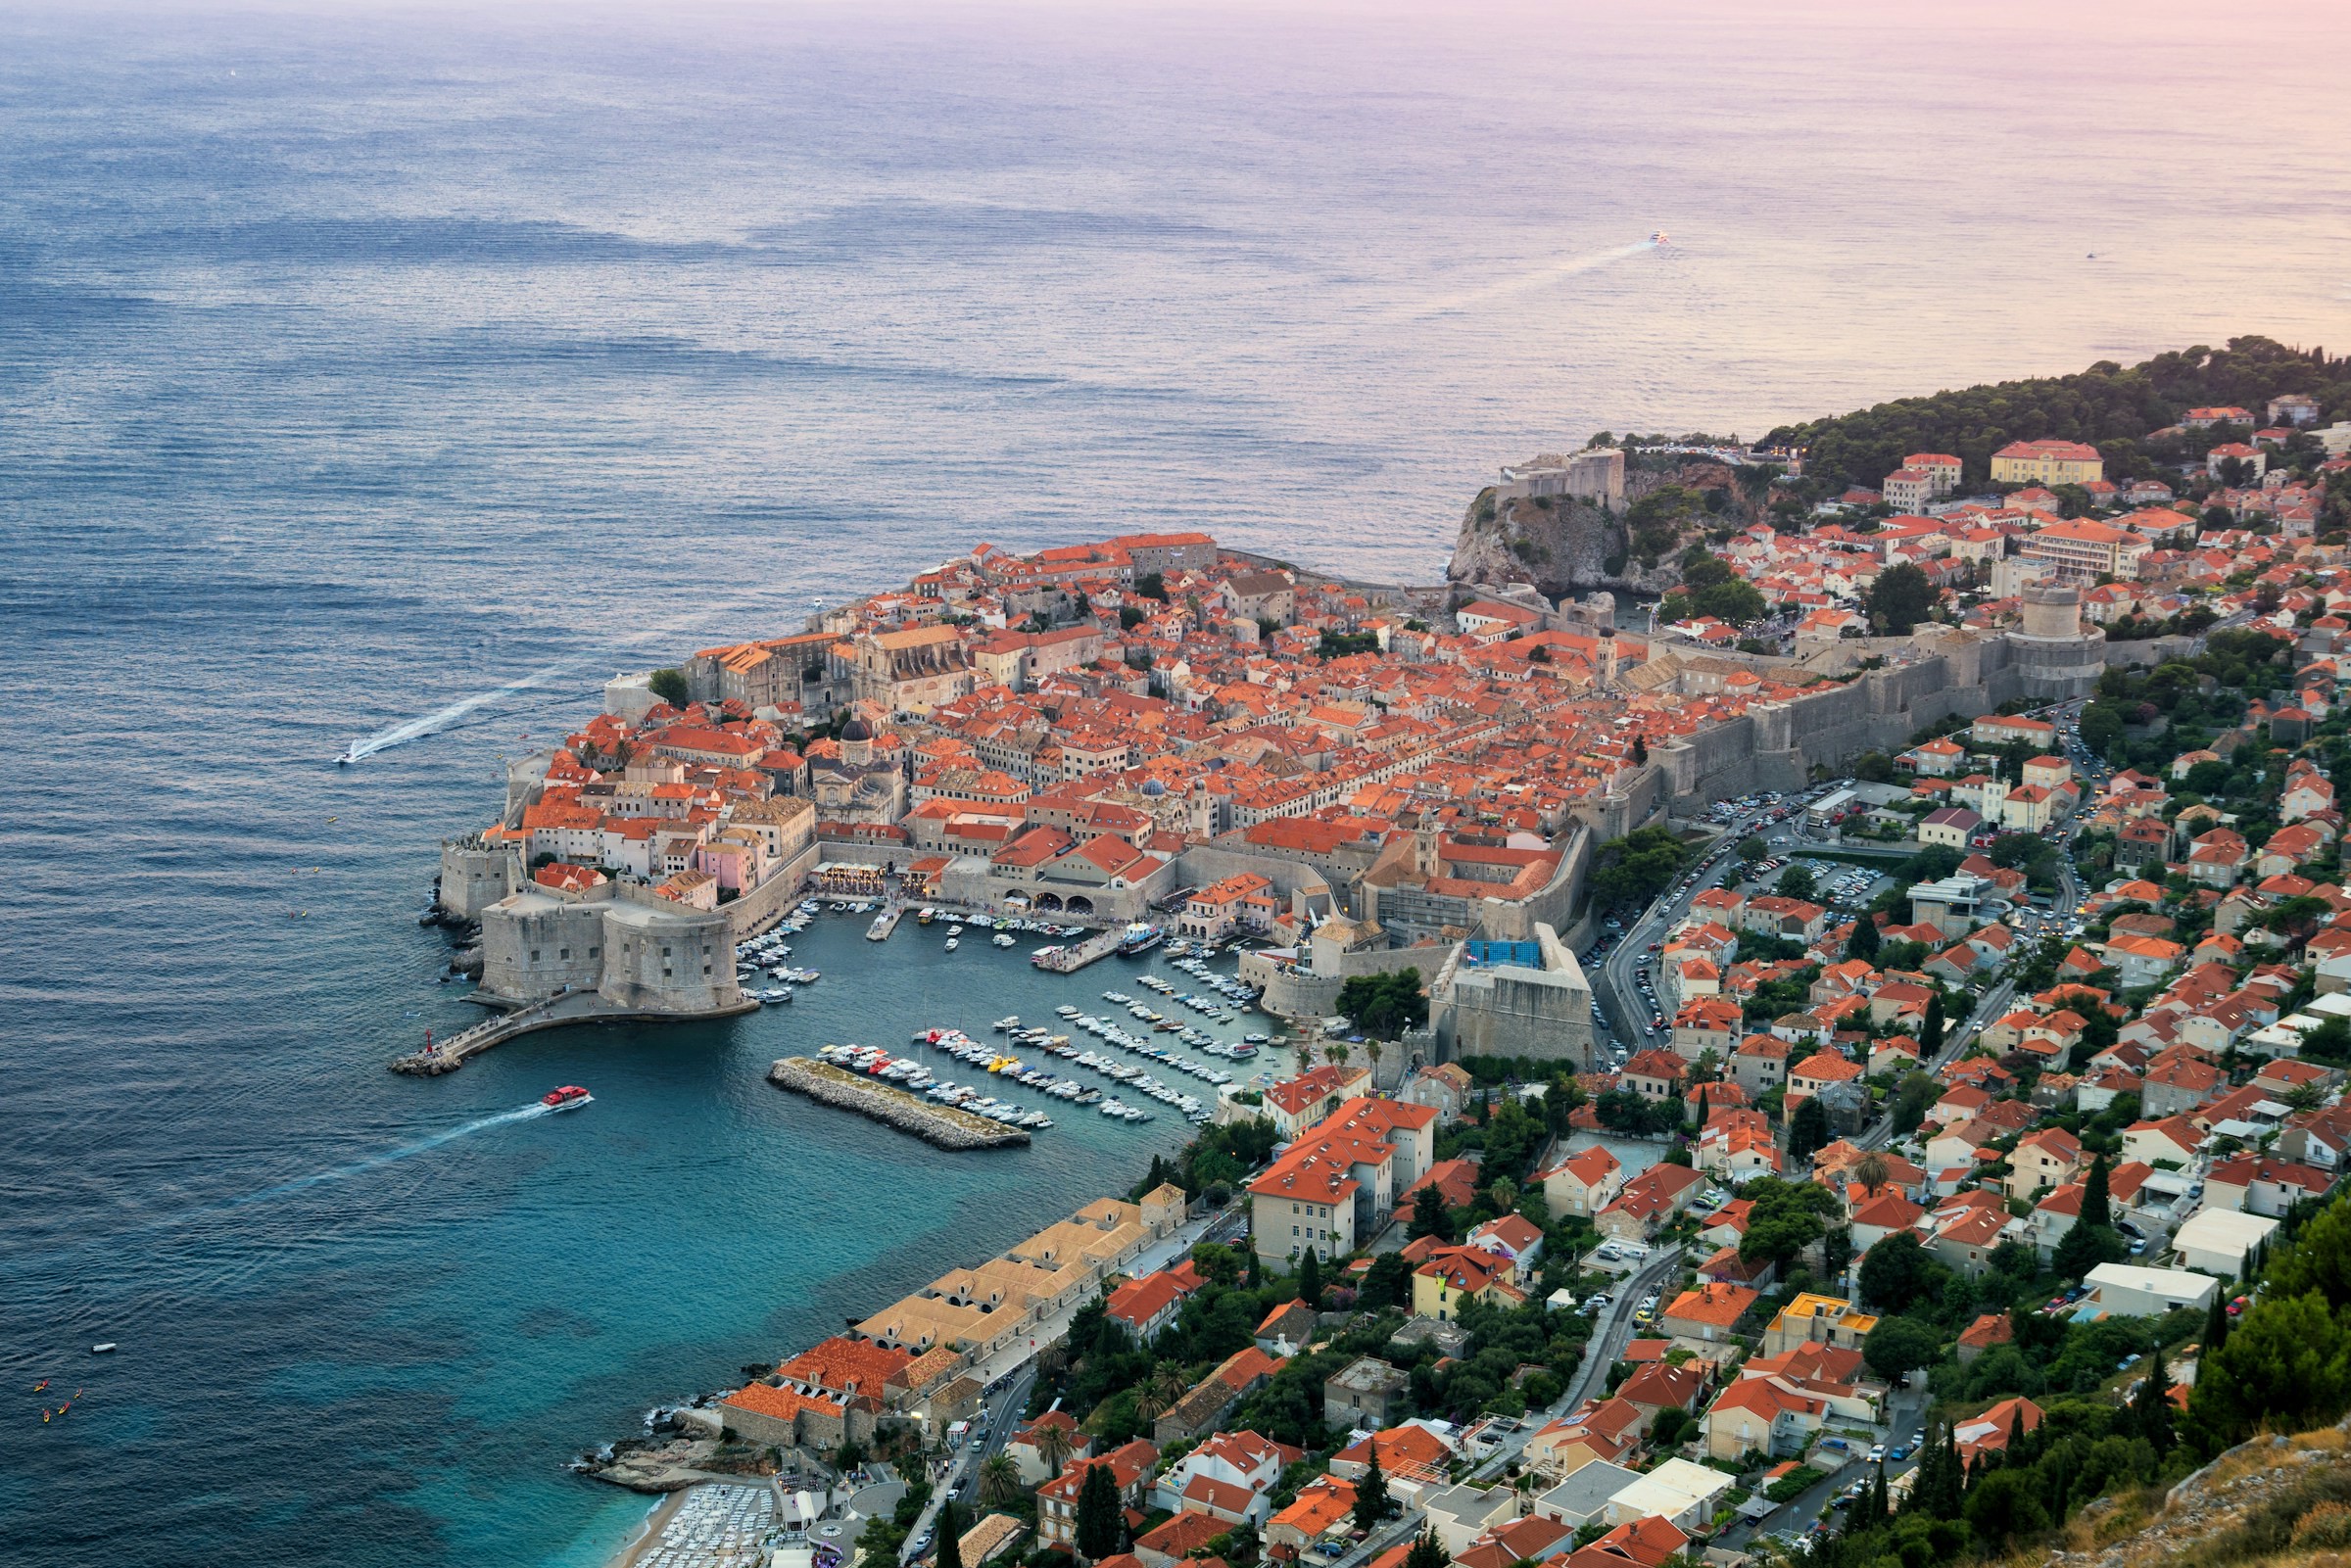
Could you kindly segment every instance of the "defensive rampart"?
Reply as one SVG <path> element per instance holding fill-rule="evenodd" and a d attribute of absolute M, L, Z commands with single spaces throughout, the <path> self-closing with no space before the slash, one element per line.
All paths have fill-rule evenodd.
<path fill-rule="evenodd" d="M 1902 665 L 1860 672 L 1854 678 L 1782 701 L 1756 703 L 1742 717 L 1651 747 L 1652 766 L 1676 814 L 1696 814 L 1712 801 L 1751 792 L 1788 793 L 1803 787 L 1813 767 L 1837 769 L 1866 751 L 1900 751 L 1918 730 L 1953 715 L 1978 716 L 2014 700 L 2052 701 L 2087 693 L 2104 662 L 2099 639 L 2090 634 L 2044 638 L 1957 632 L 1933 636 L 1935 650 Z"/>

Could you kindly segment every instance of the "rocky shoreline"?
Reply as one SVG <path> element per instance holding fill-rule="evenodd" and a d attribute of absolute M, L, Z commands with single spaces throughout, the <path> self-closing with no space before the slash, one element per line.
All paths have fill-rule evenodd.
<path fill-rule="evenodd" d="M 1029 1145 L 1031 1133 L 948 1107 L 920 1100 L 899 1090 L 812 1059 L 794 1057 L 776 1060 L 767 1075 L 771 1083 L 832 1107 L 851 1111 L 943 1149 L 958 1152 Z"/>

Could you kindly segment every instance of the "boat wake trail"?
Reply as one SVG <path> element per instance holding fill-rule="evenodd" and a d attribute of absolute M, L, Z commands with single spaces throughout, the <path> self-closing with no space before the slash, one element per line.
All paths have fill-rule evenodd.
<path fill-rule="evenodd" d="M 600 652 L 565 659 L 537 669 L 490 689 L 466 696 L 431 713 L 396 724 L 368 736 L 354 740 L 337 760 L 345 764 L 355 763 L 387 749 L 440 733 L 479 710 L 593 665 L 605 654 Z M 616 641 L 615 647 L 630 648 L 672 635 L 699 621 L 771 605 L 774 594 L 740 597 L 697 608 L 695 612 L 645 625 Z"/>
<path fill-rule="evenodd" d="M 1645 240 L 1568 259 L 1511 277 L 1477 290 L 1417 305 L 1398 313 L 1395 319 L 1414 320 L 1453 314 L 1524 293 L 1559 279 L 1598 269 L 1658 248 L 1657 241 Z"/>
<path fill-rule="evenodd" d="M 287 1181 L 235 1200 L 231 1207 L 241 1207 L 371 1171 L 489 1128 L 549 1115 L 552 1108 L 536 1101 L 530 1105 L 479 1118 L 353 1163 Z"/>
<path fill-rule="evenodd" d="M 374 736 L 353 741 L 342 760 L 353 763 L 391 747 L 440 732 L 477 710 L 582 667 L 586 660 L 568 660 L 539 669 L 492 689 L 462 698 L 434 712 L 385 729 Z"/>

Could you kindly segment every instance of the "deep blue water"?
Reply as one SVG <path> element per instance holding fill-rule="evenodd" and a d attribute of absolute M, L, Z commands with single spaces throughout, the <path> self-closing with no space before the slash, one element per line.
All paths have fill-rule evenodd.
<path fill-rule="evenodd" d="M 2297 10 L 2292 48 L 2216 41 L 2207 8 L 2112 5 L 2052 32 L 2042 7 L 1913 20 L 1881 5 L 1710 9 L 1547 6 L 1466 20 L 1444 10 L 734 9 L 644 22 L 587 10 L 0 8 L 0 839 L 10 904 L 0 939 L 0 1557 L 55 1564 L 594 1562 L 643 1510 L 557 1468 L 657 1401 L 710 1386 L 1131 1177 L 1175 1133 L 1070 1117 L 1024 1156 L 955 1161 L 772 1092 L 758 1072 L 790 1046 L 1043 1009 L 1039 983 L 1007 955 L 895 939 L 881 961 L 846 929 L 807 1003 L 728 1028 L 540 1036 L 429 1084 L 389 1076 L 386 1056 L 467 1014 L 436 977 L 443 948 L 416 926 L 437 840 L 496 809 L 498 757 L 591 711 L 601 678 L 715 640 L 792 630 L 813 601 L 896 581 L 984 539 L 1025 548 L 1136 527 L 1189 527 L 1330 566 L 1426 579 L 1440 570 L 1463 503 L 1495 465 L 1604 426 L 1741 431 L 1875 398 L 2258 331 L 2340 347 L 2351 289 L 2343 12 Z M 431 1144 L 568 1080 L 599 1093 L 583 1116 L 497 1122 Z M 411 736 L 347 772 L 325 761 L 354 736 Z"/>

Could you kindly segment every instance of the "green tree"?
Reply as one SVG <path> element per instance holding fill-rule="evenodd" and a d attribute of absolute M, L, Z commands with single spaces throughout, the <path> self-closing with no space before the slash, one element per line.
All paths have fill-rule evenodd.
<path fill-rule="evenodd" d="M 1352 1022 L 1357 1032 L 1393 1042 L 1409 1029 L 1417 1028 L 1428 1021 L 1428 1001 L 1422 990 L 1420 973 L 1416 967 L 1391 973 L 1351 976 L 1342 983 L 1336 1002 L 1337 1011 Z"/>
<path fill-rule="evenodd" d="M 1825 1111 L 1817 1096 L 1806 1096 L 1788 1118 L 1788 1158 L 1791 1164 L 1802 1164 L 1830 1141 L 1830 1130 Z"/>
<path fill-rule="evenodd" d="M 2110 1195 L 2110 1180 L 2107 1157 L 2101 1152 L 2095 1157 L 2086 1177 L 2077 1224 L 2082 1225 L 2111 1228 L 2113 1221 Z"/>
<path fill-rule="evenodd" d="M 1309 1308 L 1319 1309 L 1322 1288 L 1319 1255 L 1311 1246 L 1302 1253 L 1296 1276 L 1296 1286 L 1299 1298 Z"/>
<path fill-rule="evenodd" d="M 2175 1442 L 2171 1381 L 2167 1361 L 2167 1353 L 2160 1345 L 2148 1358 L 2148 1370 L 2132 1400 L 2133 1418 L 2138 1432 L 2160 1454 L 2168 1453 Z"/>
<path fill-rule="evenodd" d="M 1595 855 L 1591 885 L 1593 901 L 1603 909 L 1647 902 L 1672 884 L 1686 862 L 1687 850 L 1671 832 L 1659 828 L 1647 828 L 1602 845 Z M 1642 761 L 1646 753 L 1636 736 L 1635 763 Z"/>
<path fill-rule="evenodd" d="M 1403 1568 L 1450 1568 L 1450 1555 L 1431 1531 L 1425 1531 L 1415 1540 L 1404 1560 Z"/>
<path fill-rule="evenodd" d="M 1079 1555 L 1094 1562 L 1119 1553 L 1124 1536 L 1124 1512 L 1118 1488 L 1107 1462 L 1088 1465 L 1080 1493 L 1076 1514 L 1075 1543 Z"/>
<path fill-rule="evenodd" d="M 1927 1254 L 1915 1235 L 1905 1230 L 1889 1235 L 1872 1246 L 1862 1257 L 1857 1282 L 1865 1301 L 1886 1312 L 1900 1313 L 1941 1288 L 1942 1267 Z"/>
<path fill-rule="evenodd" d="M 2313 1292 L 2298 1296 L 2266 1298 L 2231 1330 L 2219 1354 L 2205 1353 L 2190 1402 L 2190 1417 L 2204 1435 L 2208 1452 L 2238 1443 L 2266 1422 L 2291 1431 L 2336 1419 L 2351 1401 L 2351 1373 L 2344 1332 L 2325 1298 Z"/>
<path fill-rule="evenodd" d="M 1750 867 L 1767 858 L 1770 852 L 1766 841 L 1759 836 L 1750 835 L 1741 841 L 1737 848 L 1738 858 Z"/>
<path fill-rule="evenodd" d="M 1146 620 L 1146 612 L 1132 605 L 1122 605 L 1119 610 L 1119 621 L 1123 631 L 1132 631 Z"/>
<path fill-rule="evenodd" d="M 2008 1468 L 1988 1473 L 1967 1492 L 1963 1517 L 1981 1540 L 1997 1548 L 2016 1537 L 2033 1535 L 2048 1528 L 2050 1520 L 2039 1491 L 2042 1482 L 2033 1470 Z"/>
<path fill-rule="evenodd" d="M 1920 567 L 1901 561 L 1882 571 L 1864 596 L 1863 607 L 1875 630 L 1889 636 L 1905 636 L 1930 615 L 1940 596 L 1940 592 Z"/>
<path fill-rule="evenodd" d="M 1751 1204 L 1749 1222 L 1740 1244 L 1740 1258 L 1748 1263 L 1768 1260 L 1785 1271 L 1810 1246 L 1826 1235 L 1826 1219 L 1837 1212 L 1837 1201 L 1828 1189 L 1816 1183 L 1764 1176 L 1753 1179 L 1741 1191 Z"/>
<path fill-rule="evenodd" d="M 1873 962 L 1881 947 L 1881 932 L 1873 916 L 1866 911 L 1855 917 L 1845 950 L 1846 958 Z"/>
<path fill-rule="evenodd" d="M 1407 1234 L 1412 1238 L 1434 1237 L 1449 1244 L 1453 1238 L 1453 1225 L 1450 1211 L 1442 1196 L 1433 1183 L 1422 1187 L 1415 1194 Z"/>
<path fill-rule="evenodd" d="M 1923 1050 L 1930 1058 L 1942 1049 L 1946 1023 L 1944 1009 L 1941 990 L 1931 993 L 1922 1025 L 1920 1043 Z"/>
<path fill-rule="evenodd" d="M 1774 887 L 1779 896 L 1809 901 L 1817 891 L 1816 879 L 1809 868 L 1799 863 L 1786 867 Z"/>
<path fill-rule="evenodd" d="M 2078 1280 L 2099 1264 L 2120 1261 L 2127 1254 L 2127 1247 L 2118 1233 L 2108 1226 L 2094 1226 L 2077 1221 L 2060 1241 L 2052 1256 L 2051 1268 L 2060 1277 Z"/>
<path fill-rule="evenodd" d="M 665 667 L 652 672 L 648 685 L 653 695 L 674 707 L 682 709 L 688 705 L 690 697 L 688 683 L 683 673 L 677 669 Z"/>
<path fill-rule="evenodd" d="M 1410 1307 L 1412 1266 L 1398 1251 L 1375 1256 L 1363 1277 L 1358 1297 L 1358 1306 L 1371 1311 Z"/>
<path fill-rule="evenodd" d="M 1863 1342 L 1863 1354 L 1868 1365 L 1891 1383 L 1899 1381 L 1910 1371 L 1936 1363 L 1942 1341 L 1934 1328 L 1914 1317 L 1891 1315 L 1882 1317 Z"/>
<path fill-rule="evenodd" d="M 1139 595 L 1159 600 L 1162 604 L 1168 602 L 1168 594 L 1165 586 L 1163 573 L 1155 571 L 1141 575 L 1135 580 L 1134 589 Z"/>
<path fill-rule="evenodd" d="M 1367 1534 L 1389 1515 L 1392 1505 L 1374 1445 L 1367 1469 L 1357 1482 L 1354 1517 L 1357 1529 Z"/>

